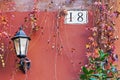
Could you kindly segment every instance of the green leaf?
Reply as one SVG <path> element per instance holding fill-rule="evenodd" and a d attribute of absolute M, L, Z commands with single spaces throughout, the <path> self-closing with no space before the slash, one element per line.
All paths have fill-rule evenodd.
<path fill-rule="evenodd" d="M 94 74 L 91 76 L 98 77 L 98 78 L 102 75 L 98 74 Z"/>
<path fill-rule="evenodd" d="M 82 69 L 85 74 L 89 74 L 89 72 L 86 67 L 83 67 Z"/>
<path fill-rule="evenodd" d="M 83 74 L 81 74 L 80 77 L 80 79 L 85 80 L 87 79 L 87 75 Z"/>
<path fill-rule="evenodd" d="M 91 70 L 87 73 L 91 74 L 95 71 L 93 70 Z"/>
<path fill-rule="evenodd" d="M 88 79 L 91 80 L 97 80 L 99 79 L 93 78 Z"/>
<path fill-rule="evenodd" d="M 97 73 L 99 74 L 93 74 L 92 76 L 96 77 L 100 78 L 98 77 L 103 77 L 104 76 L 105 78 L 106 74 L 102 73 Z"/>
<path fill-rule="evenodd" d="M 109 55 L 106 53 L 105 53 L 101 50 L 99 50 L 100 57 L 99 57 L 101 62 L 102 61 Z"/>
<path fill-rule="evenodd" d="M 113 73 L 117 73 L 117 70 L 115 66 L 113 66 L 112 65 L 111 70 Z"/>
<path fill-rule="evenodd" d="M 101 61 L 105 60 L 105 58 L 109 55 L 106 53 L 102 55 L 100 59 Z"/>

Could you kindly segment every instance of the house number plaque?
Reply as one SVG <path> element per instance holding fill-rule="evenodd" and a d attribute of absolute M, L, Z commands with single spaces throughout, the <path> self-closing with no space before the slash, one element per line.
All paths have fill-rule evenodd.
<path fill-rule="evenodd" d="M 66 13 L 68 14 L 65 16 L 65 24 L 87 24 L 88 22 L 88 11 L 84 11 L 76 10 L 70 10 Z"/>

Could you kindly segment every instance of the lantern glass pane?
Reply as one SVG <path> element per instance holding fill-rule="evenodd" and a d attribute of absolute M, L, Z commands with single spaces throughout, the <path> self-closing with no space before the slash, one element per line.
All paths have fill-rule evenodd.
<path fill-rule="evenodd" d="M 29 40 L 27 38 L 26 47 L 26 56 L 27 54 L 29 42 Z"/>
<path fill-rule="evenodd" d="M 19 39 L 14 39 L 14 44 L 17 56 L 20 55 L 20 48 Z"/>
<path fill-rule="evenodd" d="M 27 47 L 27 43 L 28 39 L 26 38 L 20 38 L 20 42 L 21 50 L 21 56 L 24 55 L 22 56 L 26 56 L 26 55 L 27 51 L 26 53 Z"/>

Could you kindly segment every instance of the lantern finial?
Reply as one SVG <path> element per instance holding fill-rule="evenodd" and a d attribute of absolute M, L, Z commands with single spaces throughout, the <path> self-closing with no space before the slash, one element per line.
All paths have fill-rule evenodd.
<path fill-rule="evenodd" d="M 19 29 L 20 30 L 22 30 L 23 29 L 23 25 L 21 25 Z"/>

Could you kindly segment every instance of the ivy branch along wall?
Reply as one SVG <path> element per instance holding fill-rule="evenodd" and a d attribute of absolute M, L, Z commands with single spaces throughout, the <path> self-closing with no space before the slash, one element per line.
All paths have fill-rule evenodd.
<path fill-rule="evenodd" d="M 118 32 L 115 25 L 115 19 L 118 18 L 120 13 L 116 7 L 116 2 L 111 0 L 107 1 L 105 0 L 101 0 L 103 1 L 95 1 L 94 4 L 94 8 L 93 6 L 94 12 L 94 27 L 90 28 L 88 27 L 87 29 L 91 31 L 92 31 L 92 35 L 88 38 L 89 40 L 88 44 L 86 44 L 87 51 L 87 55 L 89 62 L 89 63 L 82 68 L 83 73 L 80 78 L 83 80 L 94 79 L 105 80 L 109 78 L 115 80 L 119 79 L 119 68 L 118 71 L 115 65 L 113 65 L 114 60 L 115 61 L 118 61 L 118 55 L 116 54 L 115 47 L 115 41 L 118 40 Z"/>
<path fill-rule="evenodd" d="M 75 1 L 70 0 L 64 1 L 43 1 L 39 1 L 39 0 L 35 2 L 31 0 L 21 1 L 21 2 L 17 0 L 0 0 L 1 4 L 0 8 L 1 12 L 0 16 L 1 22 L 1 37 L 3 42 L 1 45 L 2 48 L 1 57 L 2 66 L 0 66 L 2 69 L 1 70 L 1 76 L 0 74 L 1 79 L 6 80 L 15 80 L 19 79 L 23 80 L 40 80 L 38 79 L 45 80 L 64 80 L 69 79 L 67 80 L 79 78 L 78 77 L 79 69 L 82 63 L 83 65 L 85 59 L 81 60 L 80 61 L 80 57 L 85 55 L 79 54 L 79 52 L 84 54 L 84 50 L 80 51 L 78 43 L 80 38 L 82 37 L 86 40 L 81 34 L 87 35 L 84 30 L 84 25 L 83 25 L 79 27 L 79 25 L 73 25 L 77 27 L 78 28 L 75 28 L 71 25 L 65 25 L 64 22 L 64 17 L 66 16 L 67 10 L 68 9 L 72 9 L 72 5 L 73 6 L 75 6 L 73 8 L 78 7 L 78 2 L 81 3 L 85 4 L 87 2 L 77 0 Z M 13 45 L 10 39 L 14 35 L 17 30 L 18 32 L 18 27 L 20 27 L 20 25 L 24 25 L 23 29 L 27 34 L 28 35 L 32 37 L 32 41 L 30 42 L 30 46 L 28 54 L 32 62 L 32 66 L 30 71 L 25 75 L 21 74 L 21 73 L 18 68 L 19 65 L 15 65 L 19 62 L 15 55 Z M 84 7 L 88 5 L 80 5 L 79 8 L 82 9 L 91 8 L 87 7 Z M 92 4 L 89 0 L 88 4 Z M 91 19 L 89 25 L 93 25 L 91 23 Z M 79 39 L 78 39 L 77 35 L 80 35 Z M 25 4 L 30 3 L 30 6 Z M 82 50 L 85 47 L 81 47 Z M 90 16 L 92 16 L 91 13 Z M 75 42 L 74 43 L 74 44 L 71 43 Z M 2 68 L 3 65 L 4 68 Z M 6 77 L 3 76 L 6 75 Z M 40 4 L 43 3 L 45 4 Z M 76 33 L 71 33 L 74 32 Z M 79 63 L 82 62 L 81 64 Z M 38 74 L 35 73 L 37 72 Z"/>

